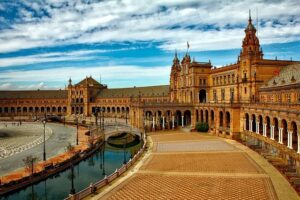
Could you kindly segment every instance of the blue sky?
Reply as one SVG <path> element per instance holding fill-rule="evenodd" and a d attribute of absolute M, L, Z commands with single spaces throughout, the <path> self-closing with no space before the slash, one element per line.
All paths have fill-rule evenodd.
<path fill-rule="evenodd" d="M 187 40 L 190 45 L 190 55 L 197 61 L 206 61 L 211 60 L 212 64 L 218 67 L 235 62 L 239 53 L 244 35 L 244 31 L 248 18 L 248 10 L 251 9 L 254 23 L 258 28 L 258 35 L 266 58 L 271 58 L 300 60 L 300 6 L 299 0 L 289 0 L 285 1 L 273 0 L 239 0 L 233 1 L 211 0 L 169 0 L 161 1 L 114 0 L 108 1 L 82 0 L 0 0 L 0 90 L 14 89 L 46 89 L 63 88 L 71 76 L 74 83 L 90 75 L 106 84 L 110 87 L 125 87 L 168 84 L 171 64 L 175 49 L 177 49 L 181 57 L 185 54 Z M 256 20 L 258 15 L 258 25 Z"/>

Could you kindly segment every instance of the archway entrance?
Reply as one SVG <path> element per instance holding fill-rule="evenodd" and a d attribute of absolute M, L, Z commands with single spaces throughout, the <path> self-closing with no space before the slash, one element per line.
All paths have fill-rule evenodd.
<path fill-rule="evenodd" d="M 184 125 L 188 126 L 191 125 L 191 111 L 187 110 L 184 112 Z"/>

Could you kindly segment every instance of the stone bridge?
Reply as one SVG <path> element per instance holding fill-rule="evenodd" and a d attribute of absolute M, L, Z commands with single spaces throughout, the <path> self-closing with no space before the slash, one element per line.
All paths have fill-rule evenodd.
<path fill-rule="evenodd" d="M 105 123 L 105 141 L 107 141 L 109 137 L 110 137 L 119 133 L 123 132 L 127 132 L 132 134 L 137 135 L 141 138 L 142 136 L 142 134 L 140 130 L 136 128 L 131 127 L 130 125 L 120 124 L 111 123 L 107 123 L 106 125 Z"/>

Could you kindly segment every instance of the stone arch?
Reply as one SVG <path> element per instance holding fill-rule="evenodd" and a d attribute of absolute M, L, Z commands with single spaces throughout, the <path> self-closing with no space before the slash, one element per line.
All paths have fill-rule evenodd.
<path fill-rule="evenodd" d="M 285 146 L 287 146 L 288 142 L 287 138 L 288 124 L 286 120 L 284 119 L 281 120 L 282 135 L 282 139 L 283 139 L 282 141 Z"/>
<path fill-rule="evenodd" d="M 199 102 L 202 103 L 206 103 L 206 90 L 205 89 L 201 89 L 199 92 Z"/>
<path fill-rule="evenodd" d="M 181 120 L 182 116 L 182 112 L 180 110 L 176 110 L 175 121 L 176 121 L 176 125 L 178 126 L 182 125 L 182 121 Z"/>
<path fill-rule="evenodd" d="M 292 121 L 291 123 L 292 139 L 292 148 L 295 150 L 299 151 L 298 146 L 298 140 L 297 129 L 297 125 L 295 121 Z"/>
<path fill-rule="evenodd" d="M 118 108 L 116 109 L 117 113 L 120 113 L 120 107 L 116 107 Z"/>
<path fill-rule="evenodd" d="M 279 125 L 278 120 L 275 116 L 273 119 L 274 131 L 274 140 L 277 141 L 279 140 Z"/>
<path fill-rule="evenodd" d="M 266 135 L 269 139 L 270 137 L 270 131 L 271 127 L 270 129 L 271 125 L 270 118 L 269 116 L 266 116 L 265 120 L 266 118 Z"/>
<path fill-rule="evenodd" d="M 225 120 L 226 124 L 226 128 L 229 129 L 230 129 L 230 123 L 231 121 L 230 112 L 227 111 L 226 114 L 226 122 Z"/>
<path fill-rule="evenodd" d="M 200 113 L 200 123 L 201 121 L 203 124 L 204 119 L 203 121 L 204 115 L 203 114 L 203 110 L 201 108 Z"/>
<path fill-rule="evenodd" d="M 52 107 L 52 112 L 56 112 L 56 107 Z"/>
<path fill-rule="evenodd" d="M 262 134 L 263 132 L 263 119 L 262 115 L 260 115 L 258 116 L 258 120 L 259 126 L 258 124 L 259 129 L 259 133 Z"/>
<path fill-rule="evenodd" d="M 219 127 L 223 127 L 223 119 L 224 121 L 223 113 L 221 110 L 219 113 Z"/>
<path fill-rule="evenodd" d="M 252 114 L 252 132 L 256 132 L 256 115 L 254 114 Z"/>
<path fill-rule="evenodd" d="M 210 124 L 211 122 L 210 127 L 214 126 L 214 110 L 211 110 L 210 115 Z"/>
<path fill-rule="evenodd" d="M 111 111 L 110 107 L 107 107 L 106 111 L 107 109 L 107 113 L 110 113 Z"/>
<path fill-rule="evenodd" d="M 112 113 L 115 113 L 116 111 L 115 107 L 112 107 Z"/>
<path fill-rule="evenodd" d="M 246 130 L 249 130 L 249 122 L 250 118 L 249 120 L 249 115 L 247 112 L 245 115 L 245 124 L 246 122 L 245 126 Z"/>
<path fill-rule="evenodd" d="M 191 125 L 191 111 L 190 110 L 186 110 L 184 113 L 184 125 L 188 126 Z"/>
<path fill-rule="evenodd" d="M 22 111 L 23 113 L 27 113 L 27 107 L 23 107 Z"/>
<path fill-rule="evenodd" d="M 208 123 L 208 110 L 206 108 L 205 113 L 205 122 Z"/>

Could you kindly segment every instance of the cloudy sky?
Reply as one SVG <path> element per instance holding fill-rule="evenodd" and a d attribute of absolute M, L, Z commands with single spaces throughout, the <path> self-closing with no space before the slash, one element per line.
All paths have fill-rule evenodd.
<path fill-rule="evenodd" d="M 255 26 L 258 26 L 258 34 L 266 58 L 291 59 L 300 60 L 300 6 L 299 0 L 288 0 L 284 1 L 276 0 L 175 0 L 108 0 L 104 1 L 96 0 L 0 0 L 0 90 L 9 89 L 41 89 L 64 88 L 70 76 L 75 83 L 90 75 L 111 87 L 125 87 L 151 85 L 168 84 L 170 68 L 175 49 L 177 49 L 181 58 L 185 54 L 187 40 L 190 45 L 190 54 L 197 61 L 210 61 L 217 67 L 235 62 L 240 49 L 248 16 L 248 10 L 252 9 L 252 16 Z"/>

